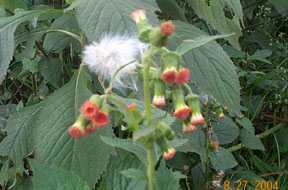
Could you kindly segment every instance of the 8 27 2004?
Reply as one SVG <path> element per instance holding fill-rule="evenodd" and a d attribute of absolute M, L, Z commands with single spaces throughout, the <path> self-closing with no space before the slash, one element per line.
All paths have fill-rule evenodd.
<path fill-rule="evenodd" d="M 241 180 L 236 183 L 236 190 L 250 190 L 252 189 L 251 187 L 248 189 L 248 183 L 253 183 L 255 184 L 255 188 L 252 190 L 280 190 L 280 185 L 279 181 L 273 181 L 267 180 L 269 181 L 263 180 L 257 180 L 253 182 L 246 180 Z M 223 189 L 226 190 L 230 190 L 232 186 L 232 184 L 229 180 L 225 180 L 223 185 Z"/>

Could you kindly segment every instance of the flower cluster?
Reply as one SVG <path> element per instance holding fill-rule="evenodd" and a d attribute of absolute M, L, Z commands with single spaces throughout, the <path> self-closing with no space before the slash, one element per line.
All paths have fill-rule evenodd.
<path fill-rule="evenodd" d="M 90 97 L 90 99 L 84 102 L 80 109 L 80 114 L 77 120 L 68 130 L 69 133 L 72 138 L 78 139 L 83 136 L 85 136 L 95 131 L 96 130 L 105 126 L 109 123 L 109 117 L 108 106 L 103 97 L 98 95 L 94 95 Z"/>

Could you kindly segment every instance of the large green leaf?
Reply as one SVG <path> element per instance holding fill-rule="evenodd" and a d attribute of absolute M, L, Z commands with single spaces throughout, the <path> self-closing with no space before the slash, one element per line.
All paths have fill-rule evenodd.
<path fill-rule="evenodd" d="M 253 133 L 245 128 L 242 128 L 240 131 L 240 139 L 245 147 L 252 149 L 259 150 L 260 150 L 264 151 L 265 149 L 265 148 L 259 137 L 258 137 Z"/>
<path fill-rule="evenodd" d="M 7 17 L 0 17 L 0 85 L 4 79 L 6 75 L 7 70 L 9 66 L 9 64 L 13 56 L 14 52 L 15 45 L 14 38 L 14 33 L 18 25 L 25 21 L 30 20 L 44 12 L 42 11 L 44 10 L 35 10 L 31 11 L 26 11 L 20 12 L 13 16 Z"/>
<path fill-rule="evenodd" d="M 34 189 L 49 190 L 53 189 L 58 190 L 90 190 L 90 189 L 87 183 L 82 180 L 81 178 L 74 174 L 68 171 L 52 166 L 46 165 L 33 161 L 32 164 L 33 176 L 32 180 L 33 186 Z"/>
<path fill-rule="evenodd" d="M 166 167 L 164 163 L 161 163 L 158 170 L 157 171 L 157 182 L 158 188 L 156 189 L 163 190 L 161 189 L 170 190 L 178 190 L 180 189 L 179 180 L 176 175 L 176 174 L 171 171 L 173 170 L 170 170 Z"/>
<path fill-rule="evenodd" d="M 132 178 L 128 178 L 121 172 L 125 171 L 124 172 L 131 168 L 138 169 L 142 170 L 140 171 L 145 171 L 144 169 L 145 168 L 143 164 L 134 156 L 130 154 L 126 153 L 121 153 L 121 152 L 115 156 L 111 156 L 110 162 L 107 168 L 107 171 L 105 177 L 106 182 L 104 186 L 106 190 L 135 190 L 133 189 L 141 190 L 145 190 L 146 188 L 146 179 L 145 181 L 146 176 L 144 172 L 144 176 L 145 176 L 144 180 L 140 179 L 142 180 Z"/>
<path fill-rule="evenodd" d="M 239 41 L 238 40 L 241 35 L 242 35 L 241 30 L 241 22 L 243 19 L 243 13 L 241 4 L 240 0 L 216 0 L 218 1 L 212 0 L 208 1 L 200 0 L 188 0 L 188 1 L 199 17 L 205 20 L 214 28 L 220 32 L 224 34 L 227 34 L 234 33 L 236 34 L 228 39 L 231 44 L 235 47 L 239 49 L 240 49 Z M 230 18 L 226 17 L 225 15 L 225 11 L 229 13 L 230 14 Z"/>
<path fill-rule="evenodd" d="M 8 155 L 16 162 L 20 162 L 22 158 L 34 149 L 36 159 L 74 172 L 86 181 L 92 186 L 96 183 L 106 166 L 112 149 L 100 140 L 100 135 L 105 136 L 111 136 L 112 132 L 110 127 L 106 127 L 80 140 L 75 140 L 70 137 L 67 132 L 67 128 L 73 123 L 78 115 L 80 105 L 92 94 L 87 88 L 87 83 L 89 79 L 86 72 L 83 71 L 81 74 L 77 75 L 66 85 L 47 98 L 46 100 L 35 106 L 26 108 L 9 119 L 8 124 L 8 136 L 0 145 L 0 151 L 2 155 Z"/>
<path fill-rule="evenodd" d="M 18 8 L 22 8 L 23 9 L 27 8 L 27 6 L 23 0 L 1 0 L 0 3 L 0 7 L 2 6 L 7 9 L 11 11 L 13 11 Z"/>
<path fill-rule="evenodd" d="M 230 111 L 238 114 L 240 111 L 240 87 L 239 82 L 235 68 L 232 61 L 219 45 L 214 42 L 210 43 L 195 49 L 189 52 L 184 55 L 183 60 L 186 66 L 190 67 L 192 81 L 194 82 L 199 89 L 201 93 L 208 94 L 214 96 L 219 102 L 228 107 Z M 200 30 L 192 25 L 181 22 L 176 22 L 176 34 L 171 38 L 170 45 L 171 49 L 176 49 L 184 40 L 197 38 L 206 34 Z"/>
<path fill-rule="evenodd" d="M 276 8 L 278 12 L 284 15 L 288 13 L 288 1 L 286 0 L 269 0 L 270 3 Z"/>
<path fill-rule="evenodd" d="M 215 132 L 220 143 L 221 144 L 225 144 L 232 143 L 239 135 L 239 130 L 238 126 L 234 123 L 232 119 L 228 117 L 225 117 L 224 120 L 220 121 L 217 122 L 213 124 L 214 132 Z"/>
<path fill-rule="evenodd" d="M 224 170 L 232 168 L 236 166 L 237 164 L 237 163 L 232 153 L 227 150 L 223 148 L 220 148 L 218 151 L 212 152 L 209 153 L 209 157 L 213 166 L 216 170 Z"/>
<path fill-rule="evenodd" d="M 135 25 L 129 15 L 136 9 L 142 8 L 146 10 L 150 21 L 157 22 L 153 12 L 156 10 L 156 5 L 150 1 L 136 0 L 82 0 L 78 0 L 71 6 L 76 6 L 76 16 L 78 20 L 80 28 L 83 30 L 90 41 L 99 39 L 104 35 L 108 33 L 120 34 L 127 33 L 131 34 L 135 33 Z"/>

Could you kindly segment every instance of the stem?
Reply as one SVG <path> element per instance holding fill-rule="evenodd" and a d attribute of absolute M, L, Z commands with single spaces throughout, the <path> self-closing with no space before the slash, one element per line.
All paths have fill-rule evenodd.
<path fill-rule="evenodd" d="M 282 123 L 280 124 L 279 124 L 276 126 L 263 132 L 263 133 L 256 135 L 257 137 L 261 138 L 265 138 L 265 137 L 270 135 L 282 128 L 282 127 L 286 126 L 288 126 Z M 236 151 L 244 147 L 244 145 L 240 143 L 238 144 L 233 146 L 228 149 L 231 153 L 232 152 Z"/>
<path fill-rule="evenodd" d="M 156 186 L 155 169 L 155 157 L 154 146 L 154 142 L 151 143 L 150 143 L 146 146 L 147 154 L 147 159 L 148 163 L 147 170 L 148 186 L 148 189 L 151 190 L 156 190 Z"/>
<path fill-rule="evenodd" d="M 148 125 L 150 122 L 152 117 L 151 106 L 151 98 L 149 86 L 149 76 L 150 64 L 152 61 L 152 50 L 150 47 L 144 54 L 142 59 L 142 63 L 144 68 L 143 77 L 144 83 L 144 92 L 145 110 L 146 118 Z"/>

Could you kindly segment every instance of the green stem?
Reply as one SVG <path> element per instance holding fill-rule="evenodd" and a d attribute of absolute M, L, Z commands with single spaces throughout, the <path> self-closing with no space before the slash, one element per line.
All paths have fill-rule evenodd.
<path fill-rule="evenodd" d="M 283 127 L 288 125 L 286 124 L 280 123 L 282 124 L 279 124 L 276 126 L 263 132 L 263 133 L 256 135 L 256 136 L 260 138 L 264 138 L 272 134 L 282 128 Z M 233 146 L 227 149 L 231 152 L 237 151 L 238 150 L 244 147 L 244 145 L 240 143 L 238 144 Z"/>
<path fill-rule="evenodd" d="M 149 75 L 150 65 L 152 61 L 152 50 L 150 47 L 144 54 L 142 59 L 142 63 L 144 68 L 143 71 L 144 94 L 145 110 L 146 118 L 148 125 L 150 122 L 152 117 L 151 106 L 151 98 L 149 84 Z"/>
<path fill-rule="evenodd" d="M 155 166 L 156 162 L 155 161 L 154 142 L 151 143 L 150 143 L 146 146 L 147 154 L 147 159 L 148 163 L 147 170 L 148 186 L 148 189 L 151 190 L 156 190 L 156 189 Z"/>

